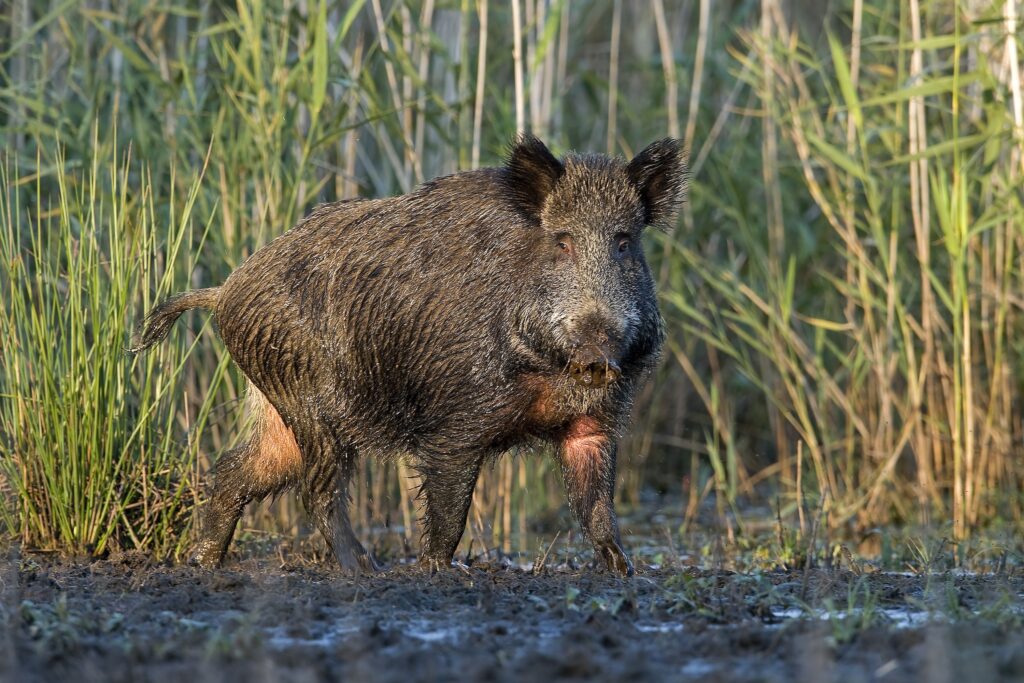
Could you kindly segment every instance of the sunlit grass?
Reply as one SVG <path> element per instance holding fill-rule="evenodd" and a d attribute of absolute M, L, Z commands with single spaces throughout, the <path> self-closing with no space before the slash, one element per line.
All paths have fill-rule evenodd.
<path fill-rule="evenodd" d="M 200 315 L 173 332 L 169 343 L 139 359 L 120 355 L 138 315 L 171 291 L 217 284 L 249 254 L 289 227 L 317 201 L 398 193 L 438 174 L 496 162 L 519 120 L 555 148 L 631 153 L 670 132 L 688 140 L 693 168 L 689 205 L 676 232 L 647 244 L 670 330 L 665 363 L 638 405 L 636 427 L 622 445 L 620 498 L 629 506 L 651 489 L 685 497 L 672 518 L 689 528 L 709 496 L 723 525 L 741 529 L 744 505 L 767 501 L 807 531 L 818 516 L 831 528 L 862 531 L 894 522 L 949 526 L 960 539 L 992 523 L 1018 524 L 1024 514 L 1016 456 L 1021 441 L 1021 177 L 1024 116 L 1012 4 L 865 0 L 816 17 L 786 17 L 776 1 L 612 3 L 589 1 L 307 3 L 303 8 L 261 0 L 160 6 L 122 0 L 108 13 L 92 2 L 31 5 L 29 18 L 12 9 L 3 28 L 16 39 L 0 50 L 0 130 L 4 131 L 3 284 L 13 293 L 3 312 L 3 484 L 15 505 L 3 508 L 9 527 L 32 544 L 82 548 L 121 544 L 175 549 L 189 540 L 168 531 L 186 524 L 202 470 L 239 436 L 239 379 L 211 329 L 197 336 Z M 564 498 L 551 461 L 541 454 L 502 462 L 482 476 L 465 544 L 513 550 L 529 536 L 530 522 L 556 519 Z M 417 540 L 412 485 L 394 464 L 365 463 L 354 493 L 353 518 L 360 528 L 399 524 L 410 544 Z M 295 531 L 303 524 L 293 498 L 286 497 L 245 524 Z M 68 451 L 97 460 L 91 467 L 56 456 Z"/>
<path fill-rule="evenodd" d="M 176 422 L 189 348 L 179 342 L 143 358 L 131 358 L 124 351 L 139 309 L 181 287 L 180 271 L 188 271 L 191 258 L 182 248 L 209 227 L 193 214 L 198 177 L 181 205 L 169 200 L 167 212 L 156 210 L 165 198 L 155 198 L 149 174 L 140 170 L 136 186 L 129 176 L 138 166 L 127 154 L 122 162 L 93 158 L 88 169 L 67 173 L 58 147 L 52 202 L 27 203 L 25 187 L 43 180 L 23 177 L 9 162 L 0 171 L 0 259 L 6 302 L 0 313 L 0 358 L 2 365 L 0 415 L 0 475 L 14 494 L 13 509 L 3 508 L 9 524 L 30 547 L 100 553 L 113 547 L 146 548 L 161 553 L 178 552 L 185 542 L 196 493 L 195 470 L 198 440 L 188 433 L 183 443 Z M 190 429 L 202 430 L 212 408 L 212 392 L 188 419 Z M 226 362 L 213 367 L 212 388 L 223 379 Z"/>

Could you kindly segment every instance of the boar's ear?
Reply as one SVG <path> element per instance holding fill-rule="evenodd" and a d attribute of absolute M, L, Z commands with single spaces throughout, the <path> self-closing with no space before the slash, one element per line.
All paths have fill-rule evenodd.
<path fill-rule="evenodd" d="M 666 138 L 653 143 L 638 154 L 628 163 L 626 170 L 628 176 L 639 192 L 644 208 L 644 223 L 666 231 L 673 225 L 679 207 L 685 199 L 685 192 L 688 178 L 686 156 L 679 141 L 671 138 Z"/>
<path fill-rule="evenodd" d="M 513 201 L 528 218 L 538 221 L 546 198 L 565 171 L 563 164 L 557 159 L 539 139 L 528 133 L 521 133 L 511 144 L 507 162 L 503 172 L 504 179 Z"/>

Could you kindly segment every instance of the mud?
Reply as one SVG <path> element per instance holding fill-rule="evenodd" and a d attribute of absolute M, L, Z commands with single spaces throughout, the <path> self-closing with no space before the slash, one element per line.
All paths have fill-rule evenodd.
<path fill-rule="evenodd" d="M 95 560 L 68 561 L 10 550 L 0 575 L 0 679 L 14 681 L 281 680 L 285 681 L 548 680 L 896 681 L 1017 680 L 1024 678 L 1024 622 L 1021 610 L 1024 578 L 1011 571 L 1000 575 L 867 573 L 843 569 L 738 573 L 678 564 L 664 568 L 638 557 L 636 578 L 620 579 L 568 561 L 537 571 L 505 561 L 479 562 L 432 574 L 413 565 L 394 563 L 383 573 L 354 580 L 302 558 L 250 557 L 213 572 L 157 562 L 132 552 Z"/>

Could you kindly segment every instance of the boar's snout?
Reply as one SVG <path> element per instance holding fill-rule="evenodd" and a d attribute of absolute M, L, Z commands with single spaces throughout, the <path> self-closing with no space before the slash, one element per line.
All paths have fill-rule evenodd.
<path fill-rule="evenodd" d="M 578 384 L 590 388 L 603 388 L 615 381 L 622 372 L 616 361 L 598 347 L 591 345 L 577 349 L 569 363 L 569 374 Z"/>
<path fill-rule="evenodd" d="M 598 389 L 606 387 L 619 378 L 621 371 L 620 364 L 622 331 L 614 322 L 614 318 L 605 312 L 591 312 L 587 314 L 569 319 L 571 347 L 568 369 L 571 378 L 580 385 L 589 388 Z"/>

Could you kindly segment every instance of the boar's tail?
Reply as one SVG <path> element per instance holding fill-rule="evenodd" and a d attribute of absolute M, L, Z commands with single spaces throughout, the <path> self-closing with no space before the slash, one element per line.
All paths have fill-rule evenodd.
<path fill-rule="evenodd" d="M 174 295 L 160 303 L 146 318 L 144 327 L 135 344 L 128 351 L 133 354 L 142 351 L 152 346 L 166 337 L 173 323 L 187 310 L 198 308 L 214 309 L 219 301 L 220 293 L 220 287 L 215 287 L 190 291 Z"/>

